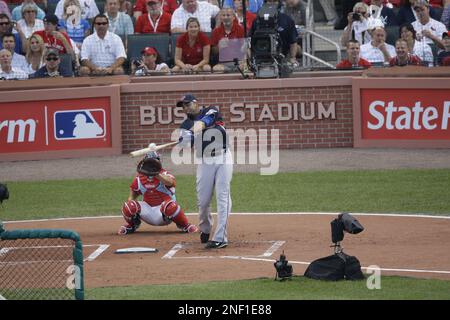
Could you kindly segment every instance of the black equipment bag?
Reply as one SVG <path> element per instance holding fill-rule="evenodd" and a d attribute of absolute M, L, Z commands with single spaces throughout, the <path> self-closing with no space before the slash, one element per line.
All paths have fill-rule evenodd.
<path fill-rule="evenodd" d="M 361 270 L 361 266 L 359 260 L 354 256 L 349 256 L 344 254 L 346 259 L 345 266 L 345 276 L 346 280 L 363 280 L 366 278 L 365 277 Z"/>
<path fill-rule="evenodd" d="M 356 257 L 347 255 L 343 253 L 340 253 L 315 260 L 310 264 L 305 272 L 304 276 L 312 279 L 321 280 L 337 281 L 345 279 L 350 280 L 361 280 L 365 278 L 361 270 L 360 262 Z"/>

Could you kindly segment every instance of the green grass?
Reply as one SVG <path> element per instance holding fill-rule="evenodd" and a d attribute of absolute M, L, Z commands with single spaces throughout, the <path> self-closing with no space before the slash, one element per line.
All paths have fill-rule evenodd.
<path fill-rule="evenodd" d="M 233 299 L 240 300 L 271 300 L 342 299 L 385 299 L 389 300 L 406 299 L 429 299 L 433 300 L 442 299 L 450 300 L 450 281 L 434 280 L 424 280 L 394 276 L 381 278 L 381 290 L 369 290 L 366 286 L 366 281 L 350 281 L 328 282 L 313 280 L 303 277 L 295 277 L 289 281 L 279 282 L 272 279 L 262 279 L 177 285 L 164 285 L 117 287 L 111 287 L 88 289 L 86 293 L 86 299 L 115 299 L 119 300 L 128 299 L 173 300 L 229 300 Z"/>
<path fill-rule="evenodd" d="M 295 212 L 300 211 L 323 212 L 337 212 L 341 211 L 358 212 L 417 213 L 443 215 L 450 215 L 450 170 L 446 169 L 438 170 L 390 170 L 287 173 L 283 173 L 272 176 L 261 176 L 257 174 L 235 174 L 232 183 L 233 212 Z M 45 181 L 39 182 L 9 182 L 10 198 L 0 209 L 0 220 L 19 220 L 43 218 L 107 215 L 119 215 L 121 204 L 127 197 L 130 179 L 119 179 Z M 177 199 L 187 212 L 196 212 L 195 180 L 193 176 L 177 176 Z"/>
<path fill-rule="evenodd" d="M 3 284 L 0 284 L 0 294 L 8 300 L 34 300 L 38 299 L 53 300 L 75 300 L 75 290 L 71 290 L 64 287 L 60 288 L 14 288 L 14 286 L 11 282 L 5 285 L 5 288 L 2 288 Z M 60 283 L 63 285 L 66 283 L 62 282 Z M 10 284 L 11 288 L 7 288 Z"/>
<path fill-rule="evenodd" d="M 424 213 L 438 215 L 450 215 L 450 169 L 433 170 L 383 170 L 283 173 L 272 176 L 261 176 L 257 174 L 234 174 L 232 185 L 233 212 L 295 212 L 300 211 L 323 212 L 344 212 Z M 86 299 L 157 299 L 161 300 L 180 299 L 226 299 L 267 299 L 450 299 L 450 281 L 427 280 L 399 277 L 382 277 L 382 290 L 368 290 L 365 282 L 325 282 L 312 280 L 302 277 L 296 277 L 291 281 L 281 283 L 268 279 L 188 284 L 93 288 L 86 291 Z M 0 220 L 16 220 L 104 215 L 119 215 L 122 202 L 127 198 L 130 179 L 120 179 L 47 181 L 35 182 L 9 182 L 10 199 L 0 206 Z M 195 180 L 193 176 L 177 176 L 177 199 L 187 212 L 196 212 Z"/>

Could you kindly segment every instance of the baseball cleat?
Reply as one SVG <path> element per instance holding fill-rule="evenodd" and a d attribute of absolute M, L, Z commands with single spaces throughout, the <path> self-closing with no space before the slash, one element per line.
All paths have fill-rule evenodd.
<path fill-rule="evenodd" d="M 205 233 L 201 232 L 200 237 L 201 243 L 207 243 L 209 240 L 210 233 L 209 235 L 209 233 Z"/>
<path fill-rule="evenodd" d="M 226 247 L 228 244 L 227 242 L 209 241 L 208 242 L 205 247 L 205 249 L 217 249 Z"/>

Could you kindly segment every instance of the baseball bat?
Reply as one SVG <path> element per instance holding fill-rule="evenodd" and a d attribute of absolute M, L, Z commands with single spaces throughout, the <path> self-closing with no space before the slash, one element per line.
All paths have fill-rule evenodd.
<path fill-rule="evenodd" d="M 179 143 L 179 141 L 175 141 L 173 142 L 172 142 L 156 146 L 152 147 L 149 147 L 130 152 L 130 156 L 132 157 L 136 157 L 144 155 L 149 152 L 152 151 L 157 151 L 168 147 L 173 146 Z"/>

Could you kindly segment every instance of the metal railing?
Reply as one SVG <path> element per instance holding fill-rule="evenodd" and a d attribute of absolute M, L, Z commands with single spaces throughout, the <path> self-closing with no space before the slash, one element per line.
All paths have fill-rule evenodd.
<path fill-rule="evenodd" d="M 335 68 L 335 66 L 319 58 L 314 55 L 315 53 L 314 49 L 312 45 L 312 37 L 316 37 L 336 47 L 336 52 L 337 62 L 341 61 L 341 50 L 338 44 L 335 42 L 311 30 L 306 29 L 302 31 L 305 33 L 305 36 L 303 37 L 305 45 L 306 50 L 303 51 L 302 55 L 303 67 L 312 67 L 312 60 L 316 61 L 331 68 Z"/>
<path fill-rule="evenodd" d="M 301 31 L 303 40 L 302 47 L 303 52 L 302 55 L 302 59 L 303 67 L 313 67 L 313 62 L 315 61 L 321 64 L 331 68 L 335 68 L 335 66 L 317 57 L 315 53 L 315 49 L 313 43 L 313 38 L 316 38 L 328 43 L 335 47 L 337 60 L 339 62 L 341 59 L 341 49 L 338 43 L 316 32 L 315 33 L 314 12 L 313 0 L 307 0 L 306 13 L 305 29 Z"/>

